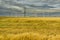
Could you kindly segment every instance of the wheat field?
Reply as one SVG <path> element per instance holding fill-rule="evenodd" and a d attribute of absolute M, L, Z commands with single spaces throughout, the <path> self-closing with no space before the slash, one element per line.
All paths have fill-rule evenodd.
<path fill-rule="evenodd" d="M 21 18 L 17 17 L 0 17 L 0 40 L 60 40 L 60 18 L 58 17 L 37 17 L 39 18 L 35 17 L 37 18 L 31 17 L 32 18 L 27 17 L 23 18 L 25 17 L 19 17 Z"/>

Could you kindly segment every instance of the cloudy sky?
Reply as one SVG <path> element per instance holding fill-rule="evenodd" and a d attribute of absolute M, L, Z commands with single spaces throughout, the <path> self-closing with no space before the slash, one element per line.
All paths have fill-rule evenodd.
<path fill-rule="evenodd" d="M 49 8 L 60 8 L 60 0 L 0 0 L 0 6 L 6 8 L 14 8 L 19 10 L 23 8 L 20 8 L 24 6 L 27 8 L 33 7 L 34 9 L 34 7 L 39 8 L 37 7 Z"/>
<path fill-rule="evenodd" d="M 12 14 L 11 13 L 14 15 L 14 13 L 21 13 L 22 10 L 23 12 L 23 7 L 30 8 L 34 8 L 39 9 L 37 8 L 42 9 L 60 9 L 60 0 L 0 0 L 0 15 L 4 15 L 2 14 L 6 15 L 10 15 L 8 13 Z M 4 14 L 5 13 L 7 14 Z"/>

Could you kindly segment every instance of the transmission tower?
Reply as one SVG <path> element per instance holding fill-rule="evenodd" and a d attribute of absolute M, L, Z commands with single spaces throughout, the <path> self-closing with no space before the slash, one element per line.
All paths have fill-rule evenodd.
<path fill-rule="evenodd" d="M 26 7 L 24 7 L 24 17 L 26 17 Z"/>

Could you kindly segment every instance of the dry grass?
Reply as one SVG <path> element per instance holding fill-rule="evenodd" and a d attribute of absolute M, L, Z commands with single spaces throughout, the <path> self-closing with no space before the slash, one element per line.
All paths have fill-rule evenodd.
<path fill-rule="evenodd" d="M 0 40 L 60 40 L 60 18 L 58 17 L 53 18 L 55 17 L 48 17 L 44 18 L 46 17 L 32 18 L 34 17 L 30 18 L 29 17 L 25 18 L 22 18 L 24 17 L 20 18 L 8 17 L 4 17 L 0 18 Z"/>
<path fill-rule="evenodd" d="M 57 36 L 52 35 L 48 36 L 49 35 L 42 35 L 38 33 L 28 32 L 30 33 L 25 32 L 27 33 L 15 34 L 10 34 L 0 35 L 0 40 L 60 40 L 60 35 L 55 35 Z"/>

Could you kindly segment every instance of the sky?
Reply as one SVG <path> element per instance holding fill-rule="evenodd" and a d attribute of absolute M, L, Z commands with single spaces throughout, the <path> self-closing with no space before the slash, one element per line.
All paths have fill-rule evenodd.
<path fill-rule="evenodd" d="M 34 8 L 39 8 L 37 7 L 41 8 L 39 7 L 46 8 L 58 8 L 56 9 L 60 8 L 60 0 L 0 0 L 0 6 L 2 6 L 8 8 L 15 8 L 19 10 L 20 8 L 25 6 L 27 8 L 33 7 Z"/>
<path fill-rule="evenodd" d="M 9 14 L 7 13 L 11 14 L 9 13 L 13 13 L 14 16 L 14 13 L 22 13 L 24 11 L 24 7 L 26 7 L 28 10 L 28 8 L 37 9 L 60 9 L 60 0 L 0 0 L 0 15 L 4 15 L 2 14 L 7 15 Z M 7 14 L 4 14 L 5 13 Z"/>

